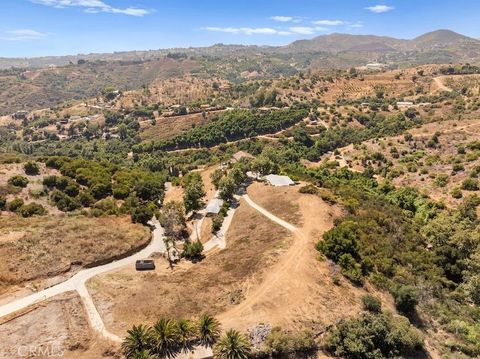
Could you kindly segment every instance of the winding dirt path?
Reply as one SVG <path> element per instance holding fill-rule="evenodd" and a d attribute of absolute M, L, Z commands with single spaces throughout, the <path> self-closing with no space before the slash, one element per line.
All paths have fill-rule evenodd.
<path fill-rule="evenodd" d="M 442 80 L 446 78 L 446 76 L 440 76 L 433 78 L 434 83 L 439 91 L 441 91 L 452 92 L 453 90 L 449 87 L 444 84 Z"/>
<path fill-rule="evenodd" d="M 344 288 L 332 288 L 329 283 L 328 272 L 318 260 L 315 254 L 314 244 L 320 235 L 332 226 L 338 210 L 313 197 L 305 196 L 300 198 L 300 210 L 303 218 L 302 223 L 298 227 L 276 216 L 252 200 L 249 196 L 244 195 L 245 203 L 259 212 L 275 223 L 292 232 L 292 243 L 278 255 L 276 263 L 272 264 L 264 273 L 260 281 L 244 288 L 244 300 L 217 316 L 225 329 L 232 328 L 245 331 L 253 325 L 264 322 L 282 326 L 312 320 L 318 317 L 318 310 L 324 304 L 317 301 L 319 295 L 327 303 L 336 302 L 340 304 L 351 299 L 344 296 Z M 345 308 L 352 307 L 347 304 Z M 345 313 L 350 311 L 346 308 Z"/>

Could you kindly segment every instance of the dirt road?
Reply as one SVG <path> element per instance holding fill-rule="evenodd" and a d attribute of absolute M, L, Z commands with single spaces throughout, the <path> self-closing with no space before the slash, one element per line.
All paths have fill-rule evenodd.
<path fill-rule="evenodd" d="M 158 252 L 164 253 L 166 249 L 163 239 L 163 229 L 155 218 L 151 223 L 154 227 L 152 234 L 152 240 L 150 244 L 142 250 L 128 257 L 100 266 L 83 270 L 79 272 L 67 280 L 44 290 L 35 293 L 24 298 L 20 298 L 0 307 L 0 317 L 3 317 L 60 294 L 71 291 L 76 291 L 80 294 L 82 301 L 85 306 L 89 321 L 92 328 L 107 338 L 114 341 L 121 341 L 121 338 L 109 332 L 106 328 L 94 304 L 92 299 L 85 286 L 86 281 L 95 276 L 104 273 L 129 265 L 134 264 L 136 260 L 146 258 L 152 254 Z"/>
<path fill-rule="evenodd" d="M 445 85 L 442 80 L 446 78 L 446 76 L 440 76 L 438 77 L 433 78 L 434 83 L 439 91 L 443 91 L 452 92 L 453 90 Z"/>

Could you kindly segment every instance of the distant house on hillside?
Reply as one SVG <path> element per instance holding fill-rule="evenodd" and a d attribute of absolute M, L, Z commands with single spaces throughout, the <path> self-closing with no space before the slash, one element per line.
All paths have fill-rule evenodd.
<path fill-rule="evenodd" d="M 291 180 L 288 176 L 284 176 L 272 174 L 265 176 L 266 181 L 271 185 L 275 187 L 288 186 L 294 185 L 295 184 L 293 180 Z"/>
<path fill-rule="evenodd" d="M 236 163 L 242 159 L 242 158 L 253 159 L 254 159 L 254 156 L 246 152 L 242 151 L 239 151 L 235 153 L 230 160 L 231 164 Z"/>
<path fill-rule="evenodd" d="M 368 70 L 374 70 L 378 71 L 383 69 L 388 66 L 386 64 L 378 63 L 369 63 L 365 65 L 365 68 Z"/>
<path fill-rule="evenodd" d="M 414 105 L 413 102 L 407 101 L 400 101 L 396 103 L 397 107 L 401 108 L 410 107 Z"/>

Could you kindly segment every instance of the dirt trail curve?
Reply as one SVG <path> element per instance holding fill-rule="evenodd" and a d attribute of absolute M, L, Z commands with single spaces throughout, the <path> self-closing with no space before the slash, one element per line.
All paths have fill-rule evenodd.
<path fill-rule="evenodd" d="M 445 91 L 450 92 L 454 91 L 449 87 L 447 86 L 443 83 L 443 79 L 447 77 L 445 76 L 441 76 L 433 78 L 434 83 L 439 91 Z"/>
<path fill-rule="evenodd" d="M 0 317 L 6 316 L 32 305 L 53 297 L 59 294 L 70 291 L 77 291 L 79 294 L 85 306 L 87 314 L 91 327 L 105 337 L 116 342 L 120 342 L 121 338 L 109 332 L 106 328 L 85 285 L 86 281 L 95 276 L 104 273 L 135 263 L 136 260 L 145 258 L 154 253 L 161 252 L 165 252 L 166 248 L 163 240 L 164 234 L 163 230 L 156 218 L 149 223 L 154 227 L 152 234 L 152 240 L 149 245 L 142 250 L 128 257 L 100 266 L 83 270 L 77 273 L 67 280 L 63 282 L 23 298 L 20 298 L 0 307 Z"/>
<path fill-rule="evenodd" d="M 262 284 L 249 294 L 247 298 L 235 307 L 223 313 L 219 316 L 219 320 L 223 323 L 229 323 L 230 319 L 236 318 L 243 313 L 252 311 L 254 307 L 270 290 L 276 286 L 278 281 L 285 276 L 286 273 L 292 271 L 292 268 L 296 268 L 298 264 L 298 258 L 300 258 L 305 247 L 303 244 L 308 241 L 308 237 L 301 232 L 298 228 L 274 215 L 250 199 L 248 195 L 243 196 L 247 204 L 271 220 L 289 231 L 293 232 L 296 238 L 296 243 L 282 257 L 281 261 L 277 263 L 276 268 L 267 274 L 267 277 L 262 280 Z"/>

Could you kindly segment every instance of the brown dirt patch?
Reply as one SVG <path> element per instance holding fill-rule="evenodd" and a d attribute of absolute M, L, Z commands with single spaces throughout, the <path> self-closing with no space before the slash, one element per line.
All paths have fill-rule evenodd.
<path fill-rule="evenodd" d="M 173 201 L 183 203 L 183 199 L 184 191 L 182 187 L 180 186 L 174 186 L 172 185 L 169 190 L 165 192 L 164 204 L 165 203 L 171 202 Z"/>
<path fill-rule="evenodd" d="M 23 353 L 30 348 L 34 350 L 44 349 L 51 353 L 63 353 L 62 357 L 68 357 L 75 352 L 80 357 L 93 357 L 85 355 L 92 342 L 92 338 L 89 327 L 80 298 L 75 292 L 69 292 L 56 297 L 41 304 L 35 308 L 31 308 L 23 315 L 18 316 L 0 325 L 0 338 L 2 338 L 2 345 L 0 345 L 0 358 L 16 358 L 27 357 Z M 38 358 L 47 358 L 41 352 L 37 350 Z"/>
<path fill-rule="evenodd" d="M 9 285 L 19 284 L 28 281 L 48 278 L 78 268 L 117 257 L 147 243 L 150 238 L 150 232 L 147 227 L 131 223 L 128 217 L 109 217 L 93 218 L 78 216 L 51 216 L 23 218 L 14 214 L 5 213 L 0 218 L 0 238 L 6 237 L 13 240 L 0 243 L 0 283 L 3 283 L 0 294 L 6 290 Z"/>
<path fill-rule="evenodd" d="M 297 225 L 301 224 L 301 214 L 299 210 L 298 202 L 301 196 L 298 186 L 282 187 L 275 187 L 259 182 L 255 182 L 248 187 L 247 193 L 255 202 L 276 216 L 292 224 Z"/>

